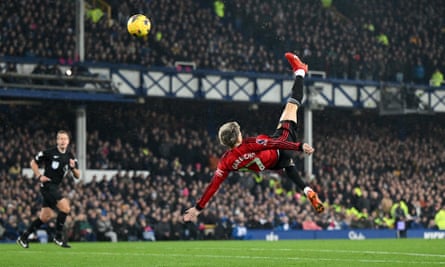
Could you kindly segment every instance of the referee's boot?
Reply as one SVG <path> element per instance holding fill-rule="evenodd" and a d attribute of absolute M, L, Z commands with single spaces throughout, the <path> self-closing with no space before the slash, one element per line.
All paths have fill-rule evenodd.
<path fill-rule="evenodd" d="M 17 244 L 23 248 L 27 249 L 28 247 L 29 249 L 29 242 L 27 238 L 24 238 L 21 236 L 20 235 L 16 241 Z"/>
<path fill-rule="evenodd" d="M 55 238 L 53 240 L 55 244 L 63 248 L 71 248 L 71 246 L 66 242 L 62 240 L 62 238 L 53 237 Z"/>

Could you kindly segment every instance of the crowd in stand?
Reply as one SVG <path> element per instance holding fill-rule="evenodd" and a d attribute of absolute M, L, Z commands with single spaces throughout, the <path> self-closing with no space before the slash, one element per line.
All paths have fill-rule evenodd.
<path fill-rule="evenodd" d="M 195 1 L 151 0 L 117 1 L 111 0 L 112 14 L 110 23 L 106 14 L 98 20 L 87 19 L 85 25 L 85 61 L 138 64 L 145 66 L 173 67 L 176 61 L 194 61 L 198 68 L 226 71 L 246 71 L 284 73 L 283 54 L 287 50 L 294 51 L 309 63 L 311 69 L 327 72 L 328 77 L 427 83 L 435 70 L 444 71 L 444 21 L 445 5 L 441 0 L 375 1 L 334 1 L 330 7 L 324 7 L 321 1 L 261 1 L 257 0 L 241 1 L 224 1 L 223 12 L 215 12 L 213 1 Z M 77 60 L 75 49 L 75 1 L 56 1 L 40 0 L 29 3 L 22 1 L 1 1 L 0 6 L 1 49 L 0 55 L 53 58 L 58 59 L 61 64 L 71 64 Z M 153 25 L 151 33 L 147 39 L 136 39 L 126 33 L 126 21 L 130 14 L 145 13 L 151 18 Z"/>
<path fill-rule="evenodd" d="M 63 185 L 62 189 L 72 202 L 72 211 L 66 225 L 68 240 L 167 240 L 212 238 L 225 239 L 236 238 L 234 229 L 316 230 L 321 229 L 393 229 L 397 220 L 405 220 L 410 229 L 443 229 L 443 222 L 437 214 L 445 212 L 445 150 L 442 138 L 445 134 L 441 115 L 426 117 L 380 117 L 370 111 L 356 116 L 347 111 L 327 110 L 314 114 L 314 175 L 307 178 L 329 208 L 324 214 L 316 215 L 302 193 L 278 172 L 269 172 L 256 176 L 246 173 L 236 173 L 230 176 L 195 224 L 181 224 L 181 213 L 196 202 L 215 169 L 214 163 L 223 150 L 215 138 L 214 128 L 229 119 L 237 119 L 248 134 L 270 133 L 275 125 L 278 106 L 262 104 L 257 111 L 240 112 L 249 108 L 248 104 L 214 103 L 156 99 L 146 105 L 137 106 L 106 104 L 88 106 L 88 169 L 117 169 L 121 171 L 111 177 L 95 177 L 92 181 L 76 183 L 68 179 Z M 1 115 L 0 142 L 0 227 L 3 240 L 14 240 L 25 228 L 40 208 L 41 202 L 38 184 L 34 178 L 22 175 L 21 170 L 29 167 L 30 158 L 40 150 L 52 144 L 56 130 L 60 128 L 73 129 L 74 114 L 66 103 L 47 103 L 53 107 L 44 114 L 41 106 L 3 106 Z M 51 223 L 45 229 L 51 236 L 55 226 Z M 144 175 L 132 171 L 141 169 L 149 172 Z M 302 156 L 298 165 L 303 176 Z M 260 123 L 254 118 L 262 118 Z"/>

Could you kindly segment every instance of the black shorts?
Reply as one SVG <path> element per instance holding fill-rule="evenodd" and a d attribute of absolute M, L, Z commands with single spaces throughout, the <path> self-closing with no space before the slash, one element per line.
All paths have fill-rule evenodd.
<path fill-rule="evenodd" d="M 292 142 L 297 142 L 297 134 L 298 128 L 297 123 L 293 121 L 286 120 L 280 122 L 280 127 L 276 130 L 272 136 L 274 138 L 280 139 Z M 282 169 L 289 166 L 294 166 L 295 164 L 293 160 L 297 155 L 298 151 L 292 150 L 283 150 L 279 149 L 279 159 L 277 163 L 273 168 L 274 170 Z"/>
<path fill-rule="evenodd" d="M 58 185 L 48 183 L 42 186 L 41 187 L 41 193 L 43 197 L 43 203 L 42 207 L 48 207 L 54 210 L 58 209 L 57 208 L 57 202 L 61 200 L 63 198 L 62 194 L 61 194 L 58 189 Z"/>

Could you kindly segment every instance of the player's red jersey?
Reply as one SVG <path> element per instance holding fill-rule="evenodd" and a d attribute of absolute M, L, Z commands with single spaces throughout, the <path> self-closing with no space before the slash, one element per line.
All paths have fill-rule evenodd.
<path fill-rule="evenodd" d="M 277 164 L 279 157 L 279 149 L 284 150 L 302 150 L 302 143 L 298 142 L 290 142 L 283 139 L 275 139 L 265 135 L 260 135 L 256 137 L 244 138 L 242 144 L 225 152 L 218 163 L 217 169 L 210 183 L 205 190 L 203 195 L 197 204 L 197 208 L 203 208 L 218 189 L 220 185 L 227 177 L 231 171 L 249 171 L 259 172 L 264 170 L 273 168 Z"/>

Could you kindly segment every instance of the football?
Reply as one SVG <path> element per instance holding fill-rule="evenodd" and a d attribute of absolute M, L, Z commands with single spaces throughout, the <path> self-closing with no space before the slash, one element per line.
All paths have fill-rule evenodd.
<path fill-rule="evenodd" d="M 135 14 L 128 19 L 127 25 L 127 29 L 130 34 L 136 37 L 141 37 L 146 36 L 150 32 L 151 26 L 151 22 L 145 15 L 141 14 Z"/>

